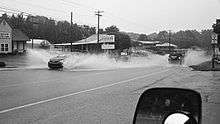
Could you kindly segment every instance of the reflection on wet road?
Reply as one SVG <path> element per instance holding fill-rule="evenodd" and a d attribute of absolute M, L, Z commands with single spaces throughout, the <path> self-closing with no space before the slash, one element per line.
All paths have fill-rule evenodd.
<path fill-rule="evenodd" d="M 219 123 L 220 107 L 220 87 L 219 82 L 220 72 L 196 72 L 187 67 L 169 65 L 165 60 L 167 56 L 149 56 L 145 58 L 136 58 L 128 62 L 122 62 L 116 63 L 104 55 L 99 56 L 95 55 L 89 57 L 88 55 L 75 55 L 65 54 L 70 56 L 66 64 L 67 68 L 62 71 L 47 70 L 47 60 L 57 54 L 53 53 L 49 54 L 37 51 L 30 51 L 35 55 L 36 59 L 30 59 L 29 54 L 22 56 L 14 56 L 11 58 L 5 59 L 9 64 L 19 66 L 19 69 L 4 69 L 0 70 L 0 123 L 18 123 L 22 124 L 29 123 L 46 123 L 50 124 L 71 123 L 93 124 L 102 123 L 132 123 L 132 120 L 137 102 L 140 95 L 144 90 L 153 87 L 173 87 L 188 88 L 196 90 L 202 94 L 203 102 L 203 123 L 207 123 L 211 122 L 215 124 Z M 78 57 L 78 61 L 73 59 Z M 15 63 L 16 57 L 19 57 Z"/>
<path fill-rule="evenodd" d="M 192 71 L 188 68 L 178 67 L 147 67 L 145 68 L 131 68 L 107 70 L 85 71 L 61 71 L 39 70 L 31 70 L 1 71 L 0 76 L 5 78 L 0 78 L 0 123 L 79 123 L 96 123 L 101 121 L 103 123 L 131 123 L 139 95 L 146 89 L 152 87 L 177 87 L 194 89 L 200 92 L 203 98 L 203 122 L 212 122 L 217 124 L 219 122 L 218 117 L 219 116 L 220 100 L 220 87 L 218 82 L 220 73 L 218 72 L 198 72 Z"/>

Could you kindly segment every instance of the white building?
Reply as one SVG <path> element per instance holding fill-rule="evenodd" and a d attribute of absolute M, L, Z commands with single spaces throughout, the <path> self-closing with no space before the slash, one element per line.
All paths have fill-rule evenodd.
<path fill-rule="evenodd" d="M 30 40 L 29 39 L 23 32 L 18 29 L 12 29 L 10 25 L 3 19 L 4 20 L 0 20 L 0 54 L 14 53 L 17 52 L 24 52 L 26 49 L 26 41 Z"/>
<path fill-rule="evenodd" d="M 144 48 L 150 48 L 154 47 L 158 44 L 160 44 L 160 41 L 139 41 L 137 42 L 141 43 Z"/>
<path fill-rule="evenodd" d="M 157 44 L 156 47 L 162 47 L 169 48 L 170 47 L 177 48 L 177 45 L 176 45 L 169 43 L 165 43 L 161 44 Z"/>
<path fill-rule="evenodd" d="M 71 51 L 72 48 L 72 51 L 90 52 L 93 52 L 101 50 L 111 49 L 111 50 L 115 49 L 115 35 L 111 35 L 101 34 L 99 36 L 100 40 L 99 38 L 99 44 L 101 44 L 102 45 L 98 45 L 97 40 L 97 34 L 95 34 L 85 39 L 80 40 L 73 43 L 71 43 L 73 44 L 69 43 L 53 44 L 54 48 L 58 50 L 67 51 Z"/>
<path fill-rule="evenodd" d="M 32 48 L 33 45 L 33 48 L 50 48 L 51 44 L 48 40 L 42 39 L 32 39 L 29 41 L 27 41 L 27 47 Z"/>

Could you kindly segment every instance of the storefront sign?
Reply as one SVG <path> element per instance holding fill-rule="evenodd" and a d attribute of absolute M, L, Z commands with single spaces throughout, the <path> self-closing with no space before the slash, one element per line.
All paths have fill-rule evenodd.
<path fill-rule="evenodd" d="M 102 35 L 102 37 L 100 37 L 100 43 L 111 43 L 115 42 L 115 35 Z"/>
<path fill-rule="evenodd" d="M 115 49 L 115 45 L 113 44 L 102 44 L 101 48 L 102 46 L 102 49 Z"/>
<path fill-rule="evenodd" d="M 0 39 L 10 39 L 11 37 L 10 38 L 10 33 L 2 32 L 0 32 Z"/>

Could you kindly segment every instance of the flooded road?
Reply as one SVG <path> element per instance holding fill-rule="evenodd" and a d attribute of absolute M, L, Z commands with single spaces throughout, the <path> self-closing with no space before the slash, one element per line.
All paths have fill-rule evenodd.
<path fill-rule="evenodd" d="M 0 57 L 0 61 L 1 61 L 5 62 L 7 67 L 20 68 L 38 68 L 47 67 L 47 63 L 48 59 L 44 57 L 46 55 L 40 55 L 41 51 L 45 51 L 46 54 L 46 51 L 44 50 L 33 50 L 29 49 L 25 54 L 19 54 L 15 55 L 3 56 Z M 48 57 L 49 59 L 49 56 Z"/>
<path fill-rule="evenodd" d="M 220 87 L 219 82 L 220 72 L 198 72 L 192 71 L 188 68 L 180 67 L 157 67 L 129 68 L 125 68 L 110 70 L 76 71 L 69 71 L 35 70 L 31 69 L 25 70 L 1 71 L 0 76 L 0 122 L 5 124 L 14 123 L 18 124 L 41 123 L 45 124 L 75 123 L 90 124 L 103 123 L 107 124 L 114 123 L 132 123 L 133 116 L 138 99 L 141 93 L 148 88 L 157 87 L 169 87 L 188 88 L 193 89 L 201 93 L 203 101 L 203 119 L 203 123 L 209 123 L 218 124 L 220 112 Z"/>
<path fill-rule="evenodd" d="M 169 87 L 188 88 L 193 89 L 201 93 L 203 101 L 203 106 L 202 110 L 203 118 L 203 123 L 211 123 L 218 124 L 220 112 L 220 87 L 219 82 L 220 72 L 199 72 L 193 71 L 185 65 L 170 65 L 167 61 L 167 56 L 161 56 L 152 54 L 146 57 L 133 57 L 129 62 L 117 62 L 105 55 L 88 55 L 65 53 L 68 57 L 66 62 L 64 62 L 65 68 L 63 71 L 48 70 L 47 66 L 47 62 L 51 57 L 59 55 L 59 52 L 35 51 L 30 51 L 25 56 L 13 56 L 23 58 L 16 62 L 11 59 L 6 59 L 12 66 L 17 64 L 18 68 L 19 69 L 11 70 L 4 69 L 0 70 L 0 123 L 8 124 L 10 123 L 23 124 L 36 123 L 51 124 L 70 123 L 93 124 L 102 123 L 106 124 L 119 123 L 132 123 L 133 116 L 138 99 L 141 93 L 148 88 L 157 87 Z M 27 57 L 32 54 L 35 59 L 33 59 Z M 188 58 L 192 63 L 193 59 Z"/>
<path fill-rule="evenodd" d="M 148 52 L 144 54 L 146 54 L 146 56 L 142 56 L 132 55 L 129 57 L 128 61 L 116 61 L 116 59 L 112 57 L 107 54 L 92 54 L 74 53 L 57 51 L 53 51 L 41 49 L 28 49 L 26 54 L 18 55 L 14 55 L 2 57 L 1 56 L 0 61 L 1 61 L 5 62 L 8 67 L 12 67 L 20 69 L 47 69 L 47 62 L 48 62 L 50 58 L 55 57 L 60 55 L 65 56 L 66 56 L 66 58 L 63 62 L 64 64 L 64 68 L 67 70 L 87 69 L 87 70 L 91 69 L 92 70 L 98 69 L 103 70 L 107 69 L 129 68 L 143 67 L 162 66 L 167 67 L 174 66 L 178 66 L 175 64 L 169 64 L 168 59 L 168 55 L 159 55 Z M 210 56 L 205 56 L 205 52 L 203 51 L 195 51 L 189 50 L 186 54 L 185 59 L 184 57 L 184 62 L 181 66 L 189 66 L 195 64 L 197 64 L 210 60 Z M 0 67 L 0 70 L 7 70 L 5 69 L 1 69 Z"/>

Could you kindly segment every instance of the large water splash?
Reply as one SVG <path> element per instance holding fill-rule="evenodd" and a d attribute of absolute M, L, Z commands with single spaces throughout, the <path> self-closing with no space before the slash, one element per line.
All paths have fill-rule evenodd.
<path fill-rule="evenodd" d="M 27 58 L 26 63 L 29 63 L 26 65 L 29 65 L 25 68 L 45 68 L 47 67 L 47 63 L 49 60 L 51 58 L 55 56 L 57 56 L 57 54 L 53 52 L 47 51 L 49 50 L 37 49 L 28 49 L 27 52 L 27 56 L 26 54 Z"/>
<path fill-rule="evenodd" d="M 201 63 L 207 61 L 211 60 L 211 56 L 206 55 L 205 52 L 206 51 L 198 50 L 188 50 L 188 52 L 187 52 L 185 57 L 184 60 L 184 65 L 187 66 L 196 65 Z"/>
<path fill-rule="evenodd" d="M 74 53 L 68 52 L 54 51 L 39 49 L 29 49 L 27 53 L 27 58 L 26 62 L 27 68 L 47 68 L 47 62 L 48 62 L 50 58 L 60 55 L 64 55 L 67 57 L 64 61 L 64 66 L 65 68 L 70 70 L 83 69 L 108 69 L 127 68 L 142 67 L 161 66 L 174 66 L 168 63 L 168 55 L 159 55 L 148 52 L 146 56 L 131 56 L 128 61 L 116 61 L 116 59 L 112 57 L 111 57 L 107 54 L 92 54 Z M 203 51 L 197 51 L 189 50 L 186 54 L 185 58 L 184 59 L 184 66 L 188 66 L 197 64 L 201 63 L 210 59 L 210 57 L 205 56 L 205 52 Z"/>
<path fill-rule="evenodd" d="M 117 59 L 109 57 L 109 55 L 105 54 L 94 55 L 88 54 L 81 54 L 77 55 L 73 55 L 67 58 L 64 62 L 64 66 L 70 69 L 109 69 L 124 68 L 143 67 L 155 66 L 168 65 L 167 58 L 166 56 L 152 55 L 151 55 L 144 57 L 132 57 L 132 56 L 127 60 L 129 61 L 125 61 L 121 60 L 117 61 L 115 60 Z"/>
<path fill-rule="evenodd" d="M 58 55 L 64 55 L 67 57 L 64 61 L 64 67 L 68 69 L 107 69 L 126 68 L 140 67 L 159 66 L 169 66 L 167 59 L 167 55 L 164 56 L 152 54 L 149 51 L 148 56 L 137 57 L 131 56 L 128 61 L 120 61 L 122 60 L 116 61 L 116 59 L 112 57 L 111 57 L 107 54 L 89 54 L 77 53 L 63 52 L 57 51 L 37 50 L 33 50 L 31 49 L 28 51 L 30 56 L 30 61 L 41 60 L 40 65 L 38 62 L 36 65 L 32 65 L 32 67 L 37 66 L 43 67 L 47 66 L 47 61 L 48 63 L 49 59 Z M 33 61 L 32 64 L 34 64 Z"/>

